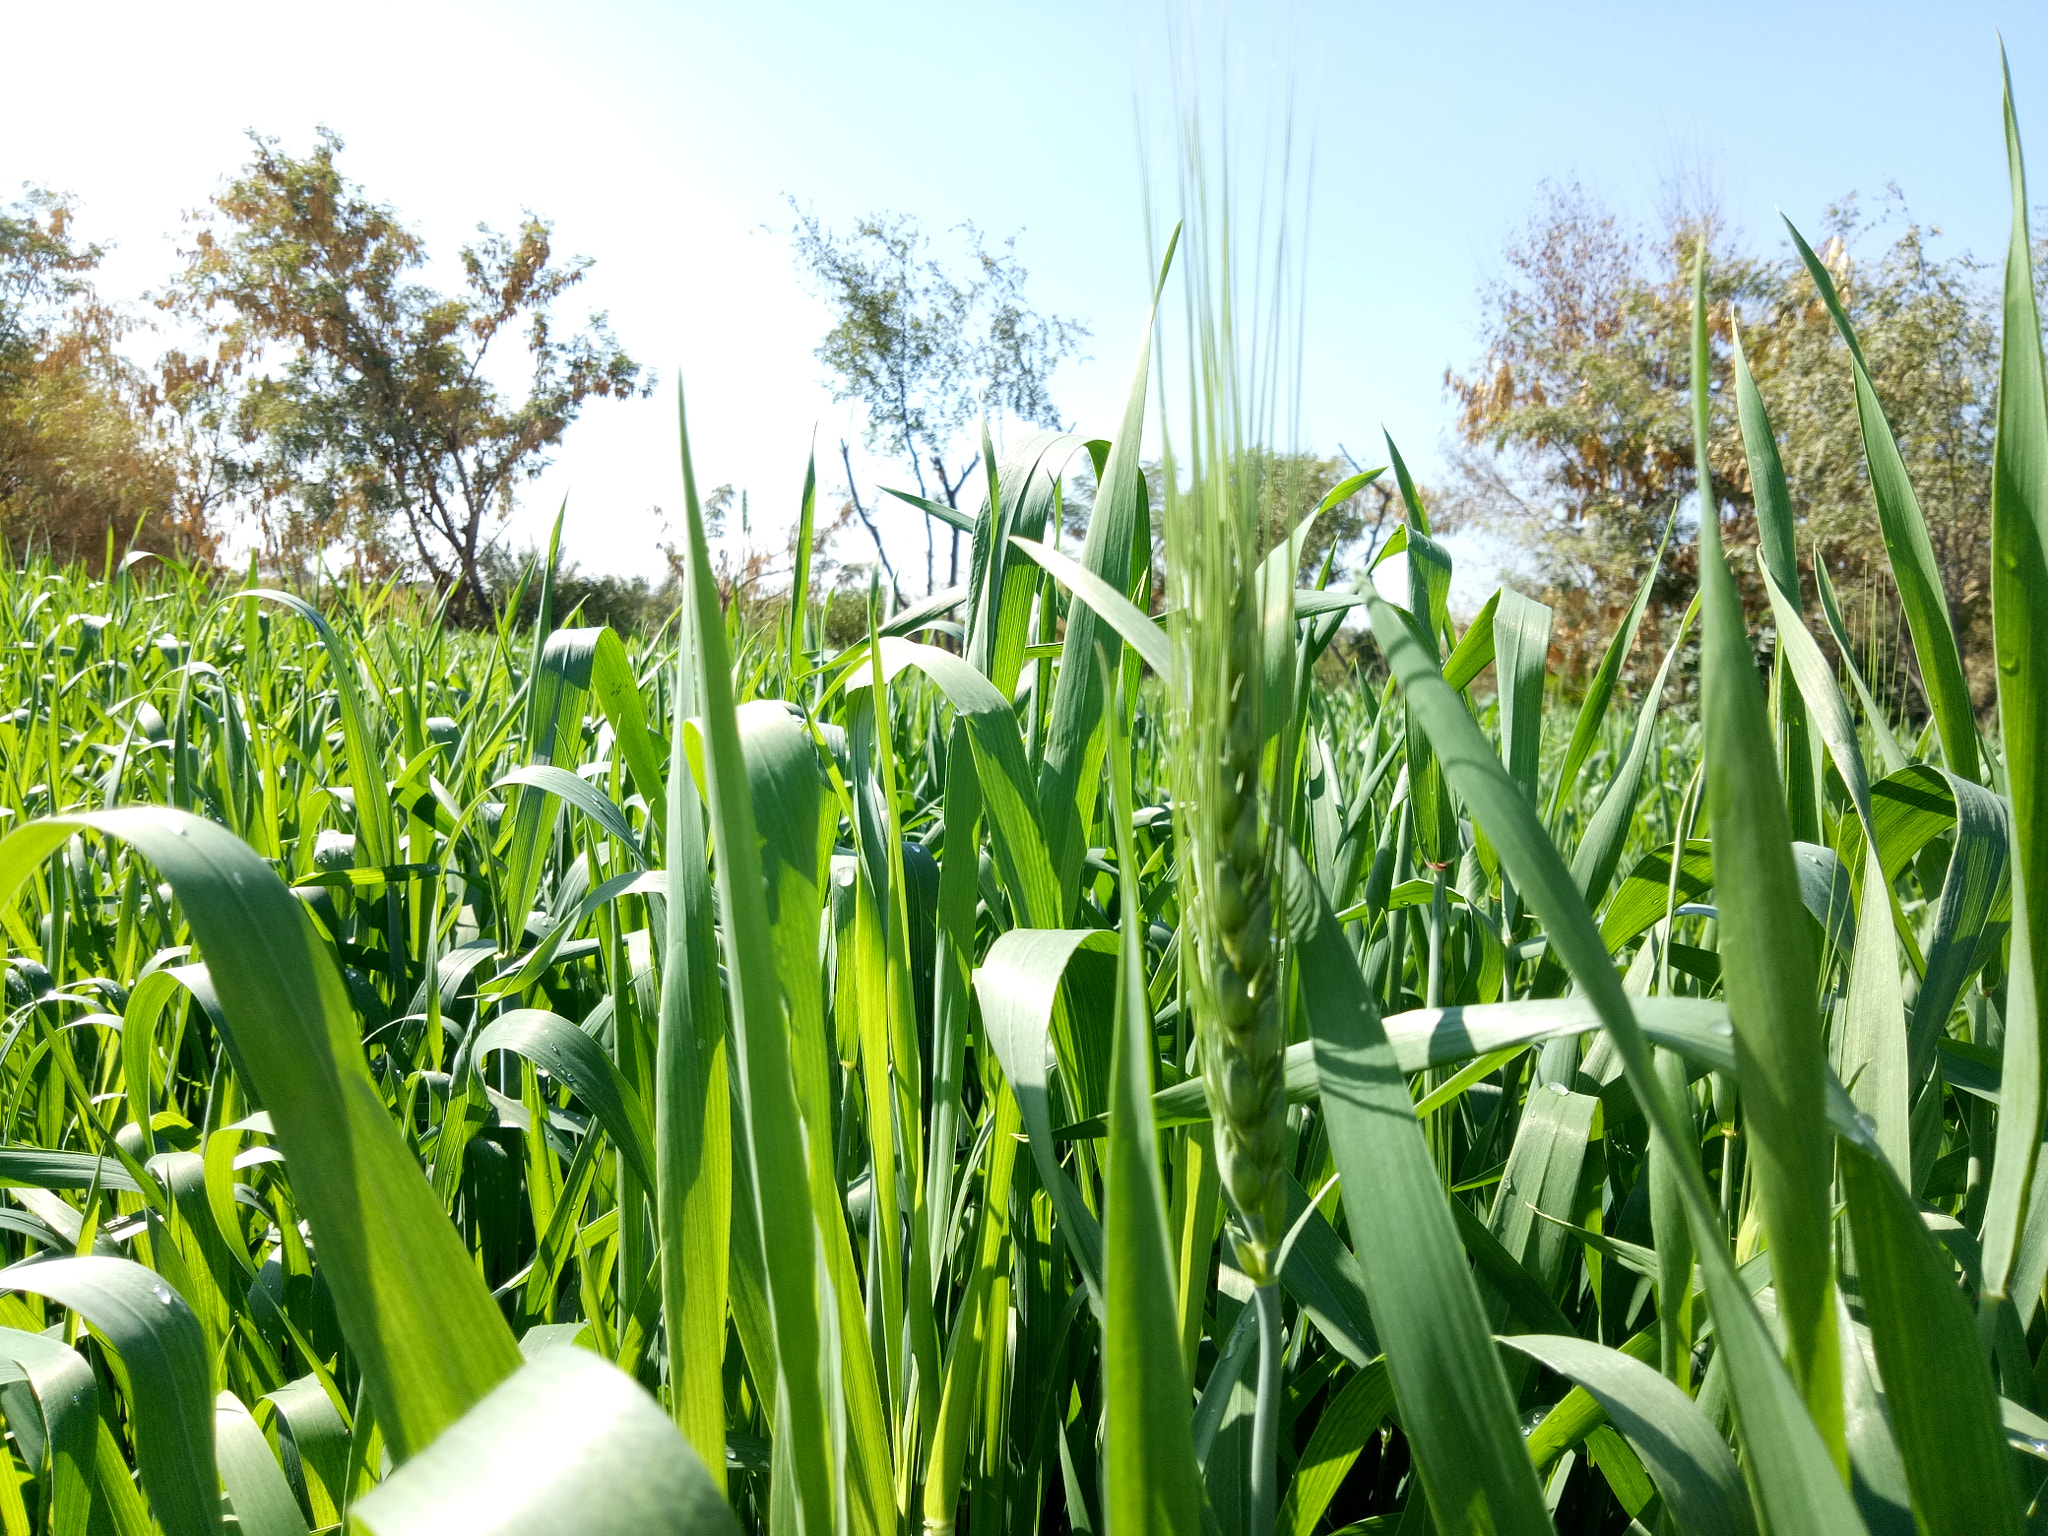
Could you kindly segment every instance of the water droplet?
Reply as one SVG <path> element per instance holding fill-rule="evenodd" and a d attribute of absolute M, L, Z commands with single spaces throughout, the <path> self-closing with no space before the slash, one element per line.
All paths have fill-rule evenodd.
<path fill-rule="evenodd" d="M 173 1294 L 169 1289 L 160 1283 L 156 1283 L 151 1287 L 160 1303 L 168 1307 L 173 1304 Z"/>

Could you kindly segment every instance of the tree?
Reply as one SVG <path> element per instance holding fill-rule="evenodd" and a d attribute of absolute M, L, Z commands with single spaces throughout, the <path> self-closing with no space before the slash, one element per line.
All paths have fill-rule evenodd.
<path fill-rule="evenodd" d="M 74 238 L 72 204 L 44 189 L 27 189 L 22 199 L 0 207 L 0 541 L 12 555 L 34 543 L 61 558 L 101 562 L 110 546 L 204 555 L 211 548 L 206 524 L 181 515 L 174 496 L 175 466 L 153 431 L 151 382 L 117 350 L 133 322 L 100 299 L 90 279 L 104 251 Z"/>
<path fill-rule="evenodd" d="M 64 303 L 90 298 L 92 291 L 88 275 L 105 255 L 98 245 L 78 245 L 70 231 L 74 213 L 69 201 L 44 189 L 29 187 L 16 203 L 0 207 L 0 387 L 12 387 L 25 374 L 47 341 Z"/>
<path fill-rule="evenodd" d="M 972 223 L 960 226 L 966 245 L 966 276 L 957 276 L 930 254 L 930 242 L 910 216 L 875 213 L 857 222 L 850 235 L 838 236 L 793 201 L 797 265 L 835 317 L 816 354 L 832 374 L 834 400 L 857 401 L 866 409 L 865 441 L 871 450 L 901 459 L 923 498 L 953 505 L 979 462 L 978 444 L 962 443 L 967 426 L 980 412 L 1037 425 L 1058 425 L 1048 383 L 1060 360 L 1076 355 L 1087 330 L 1075 321 L 1035 313 L 1025 301 L 1026 269 L 1017 261 L 1014 235 L 992 250 Z M 853 483 L 849 447 L 841 442 L 851 504 L 870 534 L 900 603 L 900 586 L 876 525 Z M 926 519 L 927 591 L 936 589 L 936 547 Z M 947 584 L 959 582 L 960 540 L 952 532 Z"/>
<path fill-rule="evenodd" d="M 1989 695 L 1990 629 L 1988 541 L 1998 365 L 1997 275 L 1965 252 L 1937 259 L 1928 248 L 1940 232 L 1917 224 L 1894 187 L 1876 219 L 1866 219 L 1853 197 L 1828 209 L 1820 253 L 1853 320 L 1876 390 L 1915 485 L 1947 600 L 1984 696 Z M 1810 544 L 1850 576 L 1884 568 L 1883 548 L 1868 485 L 1846 352 L 1803 269 L 1791 275 L 1788 295 L 1744 342 L 1772 383 L 1766 388 L 1795 506 Z M 1865 260 L 1854 254 L 1872 233 L 1895 230 L 1890 243 Z"/>
<path fill-rule="evenodd" d="M 1779 436 L 1805 564 L 1821 551 L 1840 581 L 1875 581 L 1874 599 L 1893 602 L 1860 439 L 1847 353 L 1803 265 L 1789 247 L 1767 258 L 1740 250 L 1711 210 L 1672 208 L 1656 237 L 1629 232 L 1580 187 L 1552 185 L 1505 255 L 1509 275 L 1481 291 L 1483 355 L 1468 373 L 1446 372 L 1461 445 L 1444 501 L 1448 514 L 1518 536 L 1572 620 L 1598 635 L 1639 583 L 1667 519 L 1694 488 L 1690 411 L 1690 254 L 1697 240 L 1708 239 L 1715 395 L 1727 400 L 1735 325 Z M 1859 333 L 1878 393 L 1916 483 L 1963 644 L 1988 659 L 1988 601 L 1983 577 L 1997 352 L 1993 295 L 1970 256 L 1932 257 L 1929 231 L 1910 219 L 1894 188 L 1881 220 L 1864 221 L 1853 198 L 1827 210 L 1820 249 Z M 1755 542 L 1747 469 L 1732 408 L 1716 408 L 1709 445 L 1715 492 L 1731 549 Z M 1679 540 L 1658 596 L 1669 605 L 1690 594 L 1693 549 Z M 1889 226 L 1891 244 L 1862 260 L 1855 249 Z"/>
<path fill-rule="evenodd" d="M 588 273 L 588 259 L 553 260 L 550 224 L 529 212 L 511 236 L 480 226 L 478 240 L 460 250 L 464 289 L 442 294 L 415 277 L 428 258 L 422 240 L 336 168 L 341 139 L 323 127 L 311 154 L 297 159 L 254 133 L 255 156 L 217 197 L 162 305 L 201 322 L 214 348 L 213 367 L 196 367 L 192 399 L 202 425 L 216 391 L 232 390 L 228 419 L 240 450 L 230 469 L 237 489 L 259 505 L 273 546 L 292 553 L 347 539 L 366 562 L 387 569 L 415 568 L 443 589 L 456 588 L 458 610 L 475 617 L 489 599 L 483 566 L 490 528 L 509 513 L 518 487 L 538 476 L 589 398 L 644 394 L 641 368 L 617 345 L 602 313 L 566 339 L 554 333 L 551 306 Z M 492 381 L 500 350 L 524 346 L 525 389 L 514 398 Z"/>
<path fill-rule="evenodd" d="M 1692 489 L 1695 476 L 1690 411 L 1690 251 L 1700 238 L 1721 245 L 1716 219 L 1675 214 L 1656 241 L 1630 234 L 1578 186 L 1550 186 L 1521 236 L 1504 252 L 1510 275 L 1481 291 L 1484 356 L 1469 374 L 1446 373 L 1446 386 L 1460 407 L 1457 429 L 1464 446 L 1442 505 L 1446 519 L 1500 525 L 1522 538 L 1550 584 L 1632 592 L 1676 505 Z M 1710 263 L 1710 309 L 1717 379 L 1727 370 L 1730 305 L 1777 298 L 1774 268 L 1721 248 Z M 1722 501 L 1746 506 L 1743 459 L 1732 421 L 1716 418 L 1710 456 Z"/>

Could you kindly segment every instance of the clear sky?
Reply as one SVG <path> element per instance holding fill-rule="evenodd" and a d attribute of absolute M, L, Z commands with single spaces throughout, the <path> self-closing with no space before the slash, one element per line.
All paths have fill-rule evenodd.
<path fill-rule="evenodd" d="M 1035 304 L 1090 326 L 1089 361 L 1062 368 L 1054 392 L 1068 425 L 1105 435 L 1116 423 L 1147 285 L 1137 123 L 1171 111 L 1174 33 L 1211 61 L 1228 59 L 1240 120 L 1262 120 L 1284 99 L 1314 160 L 1304 381 L 1306 445 L 1370 455 L 1385 425 L 1426 475 L 1450 419 L 1441 376 L 1473 361 L 1477 290 L 1547 178 L 1579 179 L 1627 218 L 1651 221 L 1672 175 L 1705 176 L 1734 224 L 1760 247 L 1777 248 L 1777 207 L 1810 229 L 1833 198 L 1898 182 L 1918 216 L 1987 258 L 2002 252 L 2006 221 L 1995 34 L 2002 27 L 2038 165 L 2048 166 L 2048 6 L 2025 4 L 1518 4 L 976 3 L 461 3 L 445 0 L 359 0 L 345 8 L 251 4 L 61 6 L 8 0 L 0 17 L 12 58 L 0 196 L 26 180 L 77 194 L 85 235 L 114 243 L 102 280 L 110 295 L 138 295 L 171 273 L 178 224 L 242 159 L 251 126 L 303 151 L 320 123 L 347 139 L 343 167 L 449 254 L 482 220 L 504 229 L 527 207 L 556 222 L 558 249 L 597 259 L 578 306 L 607 309 L 624 344 L 663 376 L 657 399 L 594 405 L 523 502 L 513 537 L 529 541 L 566 495 L 569 552 L 590 569 L 655 570 L 656 507 L 678 505 L 672 381 L 687 382 L 701 484 L 746 487 L 760 527 L 791 519 L 814 424 L 823 456 L 858 423 L 830 398 L 812 351 L 828 322 L 792 269 L 786 194 L 840 226 L 874 209 L 911 213 L 935 230 L 969 219 L 996 236 L 1018 231 Z"/>

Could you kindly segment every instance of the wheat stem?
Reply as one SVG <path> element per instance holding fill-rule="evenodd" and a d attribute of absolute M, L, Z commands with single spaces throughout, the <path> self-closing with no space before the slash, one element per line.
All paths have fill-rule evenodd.
<path fill-rule="evenodd" d="M 1260 1353 L 1251 1450 L 1249 1536 L 1270 1536 L 1274 1529 L 1277 1504 L 1277 1460 L 1283 1354 L 1283 1338 L 1280 1291 L 1276 1281 L 1259 1286 L 1254 1293 L 1260 1336 Z"/>

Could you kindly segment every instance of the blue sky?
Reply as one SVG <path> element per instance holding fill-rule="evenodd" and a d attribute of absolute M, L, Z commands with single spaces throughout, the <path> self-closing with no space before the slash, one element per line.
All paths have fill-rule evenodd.
<path fill-rule="evenodd" d="M 28 180 L 77 193 L 87 235 L 114 242 L 105 287 L 133 295 L 168 275 L 179 218 L 241 160 L 247 126 L 303 149 L 321 122 L 348 140 L 344 166 L 448 253 L 482 220 L 504 228 L 529 207 L 556 221 L 559 249 L 597 258 L 582 303 L 608 310 L 623 341 L 664 376 L 658 399 L 595 405 L 524 502 L 512 536 L 529 540 L 566 495 L 570 553 L 593 569 L 654 570 L 655 506 L 676 507 L 672 380 L 686 379 L 701 483 L 746 487 L 758 528 L 779 529 L 791 518 L 814 423 L 825 451 L 859 424 L 827 391 L 811 351 L 828 322 L 790 264 L 786 193 L 836 225 L 881 208 L 1020 237 L 1036 304 L 1090 326 L 1089 361 L 1062 369 L 1054 393 L 1070 425 L 1107 433 L 1120 405 L 1147 285 L 1137 122 L 1170 123 L 1176 35 L 1209 67 L 1224 66 L 1239 123 L 1264 123 L 1286 102 L 1300 141 L 1313 150 L 1302 438 L 1366 455 L 1384 424 L 1426 475 L 1449 424 L 1443 370 L 1473 360 L 1477 292 L 1547 178 L 1580 180 L 1629 220 L 1652 221 L 1671 176 L 1704 177 L 1753 244 L 1777 247 L 1777 207 L 1810 229 L 1833 198 L 1899 183 L 1917 216 L 1988 258 L 2002 251 L 2006 218 L 1994 32 L 2004 29 L 2024 125 L 2048 167 L 2048 9 L 2037 5 L 1360 4 L 664 4 L 585 0 L 575 6 L 364 0 L 346 10 L 235 4 L 95 7 L 16 7 L 7 24 L 14 57 L 35 63 L 9 83 L 12 130 L 0 147 L 0 192 Z"/>

